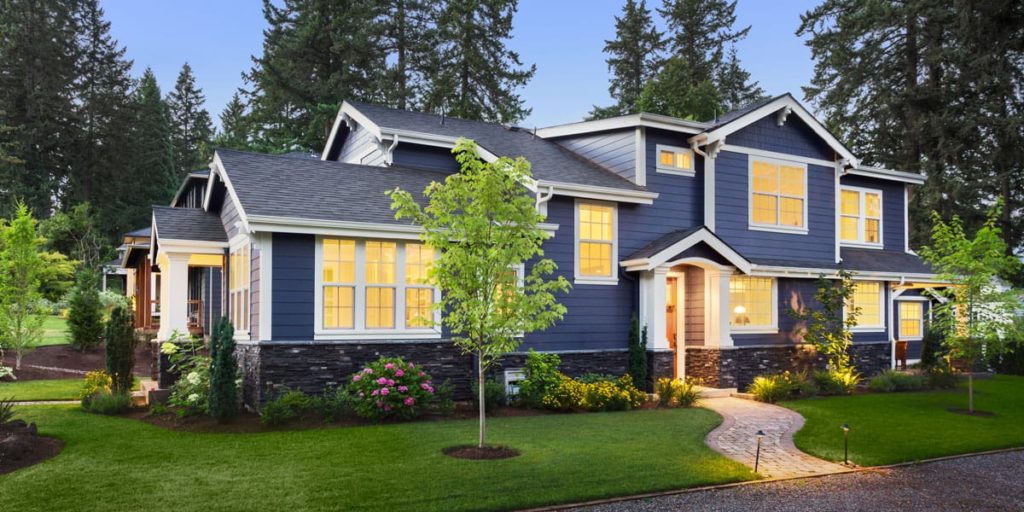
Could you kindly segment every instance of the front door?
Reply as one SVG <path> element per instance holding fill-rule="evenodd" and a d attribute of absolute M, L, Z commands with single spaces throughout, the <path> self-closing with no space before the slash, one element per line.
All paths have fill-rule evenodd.
<path fill-rule="evenodd" d="M 684 366 L 685 348 L 685 342 L 683 333 L 684 311 L 683 289 L 684 283 L 682 276 L 670 276 L 667 279 L 666 302 L 666 336 L 669 347 L 673 350 L 675 355 L 673 369 L 674 378 L 685 378 Z"/>

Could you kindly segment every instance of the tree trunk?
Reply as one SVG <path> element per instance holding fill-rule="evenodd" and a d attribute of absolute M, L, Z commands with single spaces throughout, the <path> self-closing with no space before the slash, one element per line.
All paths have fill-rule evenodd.
<path fill-rule="evenodd" d="M 479 442 L 478 446 L 482 449 L 485 445 L 486 437 L 485 393 L 485 386 L 484 367 L 482 363 L 482 353 L 478 353 L 478 374 L 477 378 L 478 382 L 479 425 Z"/>

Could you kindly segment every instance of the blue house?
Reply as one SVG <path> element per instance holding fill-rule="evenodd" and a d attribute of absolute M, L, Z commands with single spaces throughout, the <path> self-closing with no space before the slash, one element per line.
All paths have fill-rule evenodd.
<path fill-rule="evenodd" d="M 399 187 L 416 193 L 459 169 L 450 151 L 460 136 L 476 140 L 482 159 L 523 156 L 532 163 L 534 179 L 530 185 L 550 236 L 543 248 L 574 288 L 558 299 L 569 309 L 564 319 L 550 329 L 524 336 L 521 352 L 505 357 L 498 377 L 513 380 L 528 349 L 559 353 L 566 373 L 624 373 L 631 316 L 648 328 L 648 357 L 653 376 L 701 377 L 707 386 L 742 389 L 758 374 L 821 363 L 801 338 L 801 326 L 787 311 L 814 305 L 815 278 L 845 269 L 855 273 L 857 286 L 853 301 L 861 311 L 852 354 L 859 370 L 866 375 L 895 364 L 896 348 L 908 346 L 914 359 L 928 322 L 929 288 L 936 285 L 935 276 L 908 245 L 908 193 L 924 176 L 865 165 L 789 94 L 762 101 L 711 122 L 697 122 L 644 113 L 530 130 L 351 102 L 343 103 L 323 154 L 277 156 L 218 149 L 207 173 L 188 178 L 172 207 L 156 207 L 144 260 L 162 285 L 131 288 L 160 297 L 159 340 L 189 327 L 193 268 L 216 269 L 202 275 L 223 277 L 206 297 L 235 324 L 247 404 L 258 404 L 281 385 L 316 393 L 382 355 L 400 355 L 427 367 L 438 380 L 448 378 L 465 390 L 475 362 L 452 346 L 447 332 L 422 322 L 440 293 L 418 280 L 434 254 L 419 242 L 417 227 L 395 219 L 384 191 Z"/>

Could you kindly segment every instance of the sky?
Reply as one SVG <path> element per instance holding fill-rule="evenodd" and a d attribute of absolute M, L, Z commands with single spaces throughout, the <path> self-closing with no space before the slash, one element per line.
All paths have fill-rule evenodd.
<path fill-rule="evenodd" d="M 241 74 L 251 69 L 251 56 L 261 54 L 262 32 L 266 26 L 259 0 L 101 0 L 114 37 L 127 49 L 127 56 L 134 61 L 133 73 L 139 77 L 147 66 L 153 69 L 165 94 L 172 88 L 183 63 L 189 62 L 207 99 L 206 107 L 219 125 L 218 115 L 242 82 Z M 537 64 L 536 75 L 521 93 L 532 114 L 519 124 L 526 127 L 540 127 L 580 120 L 595 105 L 609 105 L 607 65 L 603 51 L 604 40 L 614 37 L 614 17 L 620 14 L 623 0 L 521 0 L 509 46 L 519 53 L 523 64 Z M 820 0 L 738 0 L 737 27 L 752 26 L 748 37 L 737 45 L 740 62 L 771 96 L 789 91 L 802 100 L 801 88 L 813 77 L 813 60 L 803 40 L 795 35 L 802 14 L 817 4 Z M 660 0 L 648 0 L 649 6 L 660 6 Z"/>

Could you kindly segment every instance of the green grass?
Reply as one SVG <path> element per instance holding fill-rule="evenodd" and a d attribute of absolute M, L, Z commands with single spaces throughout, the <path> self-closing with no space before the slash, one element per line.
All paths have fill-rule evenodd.
<path fill-rule="evenodd" d="M 42 340 L 39 346 L 63 345 L 69 343 L 67 320 L 59 316 L 53 315 L 48 315 L 44 317 L 43 326 L 44 331 Z"/>
<path fill-rule="evenodd" d="M 994 417 L 976 417 L 948 412 L 949 407 L 967 408 L 966 384 L 955 390 L 911 393 L 882 393 L 840 397 L 816 398 L 786 402 L 781 405 L 797 411 L 807 419 L 806 426 L 795 435 L 795 443 L 800 449 L 822 458 L 841 462 L 843 458 L 843 438 L 840 427 L 844 422 L 850 425 L 850 461 L 860 465 L 874 466 L 1004 448 L 1024 446 L 1024 377 L 997 376 L 992 380 L 975 380 L 975 409 L 995 412 Z"/>
<path fill-rule="evenodd" d="M 41 432 L 65 440 L 64 452 L 50 461 L 0 477 L 0 510 L 130 510 L 159 509 L 189 511 L 241 510 L 254 511 L 305 510 L 480 510 L 509 509 L 751 479 L 755 476 L 746 467 L 718 455 L 705 446 L 702 438 L 722 420 L 704 408 L 503 418 L 490 420 L 491 442 L 515 447 L 523 453 L 517 458 L 495 461 L 456 460 L 441 454 L 442 447 L 475 442 L 477 422 L 470 420 L 430 422 L 253 434 L 215 434 L 169 431 L 136 420 L 91 415 L 71 406 L 33 406 L 20 409 L 22 417 L 39 423 Z"/>
<path fill-rule="evenodd" d="M 51 400 L 76 400 L 82 387 L 83 380 L 79 378 L 69 379 L 39 380 L 6 382 L 0 383 L 0 399 L 5 399 L 13 397 L 18 401 Z"/>

